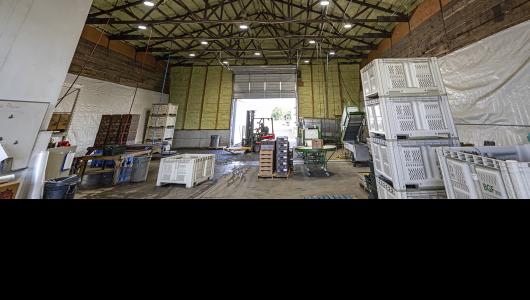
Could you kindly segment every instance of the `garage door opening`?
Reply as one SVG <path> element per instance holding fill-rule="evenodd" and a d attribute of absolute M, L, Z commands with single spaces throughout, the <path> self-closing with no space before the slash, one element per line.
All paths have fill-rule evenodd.
<path fill-rule="evenodd" d="M 281 99 L 238 99 L 234 100 L 231 131 L 232 145 L 237 146 L 241 146 L 247 129 L 246 124 L 248 111 L 255 111 L 255 119 L 254 130 L 259 126 L 260 119 L 267 119 L 271 118 L 273 120 L 264 120 L 264 126 L 269 127 L 270 133 L 274 133 L 276 137 L 281 136 L 285 136 L 289 138 L 291 146 L 295 146 L 297 139 L 297 122 L 298 118 L 297 111 L 297 98 L 283 98 Z"/>

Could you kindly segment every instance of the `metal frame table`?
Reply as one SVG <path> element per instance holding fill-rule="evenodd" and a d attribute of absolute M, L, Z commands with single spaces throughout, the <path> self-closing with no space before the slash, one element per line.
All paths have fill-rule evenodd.
<path fill-rule="evenodd" d="M 311 166 L 317 166 L 325 172 L 326 176 L 331 176 L 327 168 L 329 160 L 326 155 L 330 152 L 333 152 L 330 159 L 337 150 L 337 146 L 325 146 L 319 149 L 320 148 L 302 147 L 297 147 L 296 151 L 303 154 L 304 160 L 304 166 L 308 176 L 312 176 Z"/>

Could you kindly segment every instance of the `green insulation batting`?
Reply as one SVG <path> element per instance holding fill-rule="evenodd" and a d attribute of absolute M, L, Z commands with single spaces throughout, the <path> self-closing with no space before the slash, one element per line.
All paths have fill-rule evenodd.
<path fill-rule="evenodd" d="M 340 74 L 342 93 L 344 100 L 344 105 L 349 106 L 356 106 L 361 107 L 363 103 L 361 100 L 361 87 L 360 70 L 359 65 L 340 65 Z"/>
<path fill-rule="evenodd" d="M 203 104 L 201 125 L 200 129 L 216 129 L 217 123 L 218 108 L 219 100 L 219 96 L 221 85 L 221 79 L 222 71 L 223 67 L 219 66 L 217 67 L 209 67 L 206 82 L 204 94 L 204 99 Z"/>
<path fill-rule="evenodd" d="M 328 95 L 327 100 L 327 114 L 326 118 L 334 118 L 338 116 L 341 116 L 343 111 L 339 77 L 339 68 L 338 64 L 330 64 L 327 68 L 326 76 L 327 84 L 327 91 Z"/>
<path fill-rule="evenodd" d="M 312 66 L 312 78 L 313 88 L 312 86 L 313 94 L 314 116 L 316 118 L 324 118 L 326 107 L 325 103 L 326 99 L 326 90 L 324 78 L 324 64 L 316 64 Z"/>
<path fill-rule="evenodd" d="M 200 125 L 202 113 L 203 103 L 205 88 L 205 84 L 208 71 L 207 67 L 194 67 L 192 72 L 191 81 L 187 103 L 185 122 L 184 130 L 185 129 L 195 130 L 200 129 Z"/>
<path fill-rule="evenodd" d="M 230 129 L 231 113 L 232 108 L 233 88 L 233 76 L 232 72 L 224 68 L 223 67 L 221 82 L 221 87 L 219 95 L 219 102 L 218 109 L 217 122 L 216 129 L 222 130 L 226 130 Z"/>
<path fill-rule="evenodd" d="M 179 129 L 184 129 L 185 113 L 187 104 L 188 94 L 188 90 L 191 78 L 192 72 L 192 67 L 179 67 L 177 68 L 172 68 L 170 75 L 170 103 L 177 104 L 179 107 L 176 128 Z"/>
<path fill-rule="evenodd" d="M 298 105 L 299 113 L 299 117 L 304 118 L 314 118 L 313 107 L 313 103 L 312 80 L 312 75 L 311 66 L 307 65 L 303 65 L 299 67 L 301 76 L 298 79 L 298 93 L 299 101 Z"/>

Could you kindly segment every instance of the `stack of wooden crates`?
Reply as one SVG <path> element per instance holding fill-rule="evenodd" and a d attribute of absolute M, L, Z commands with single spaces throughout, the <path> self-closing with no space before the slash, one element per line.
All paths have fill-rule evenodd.
<path fill-rule="evenodd" d="M 178 110 L 178 106 L 171 104 L 154 104 L 152 108 L 150 117 L 148 122 L 148 126 L 145 138 L 145 144 L 162 144 L 166 142 L 173 145 L 173 140 L 174 136 Z"/>
<path fill-rule="evenodd" d="M 263 178 L 288 178 L 292 169 L 290 151 L 288 137 L 278 137 L 278 140 L 263 141 L 261 145 L 259 170 L 258 177 Z"/>
<path fill-rule="evenodd" d="M 129 114 L 125 115 L 103 115 L 101 121 L 94 145 L 96 147 L 102 147 L 108 145 L 130 145 L 135 144 L 140 119 L 140 115 L 132 115 Z"/>

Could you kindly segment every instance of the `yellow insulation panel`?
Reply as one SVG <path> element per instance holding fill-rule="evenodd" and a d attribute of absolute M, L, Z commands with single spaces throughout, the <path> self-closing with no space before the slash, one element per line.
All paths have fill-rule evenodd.
<path fill-rule="evenodd" d="M 185 115 L 186 105 L 187 107 L 188 90 L 191 78 L 192 71 L 192 67 L 179 67 L 177 68 L 173 68 L 170 75 L 170 103 L 177 104 L 179 107 L 176 126 L 177 129 L 183 129 L 184 127 Z"/>
<path fill-rule="evenodd" d="M 222 78 L 219 101 L 219 106 L 217 118 L 217 129 L 222 130 L 229 130 L 230 128 L 231 115 L 233 95 L 233 76 L 232 72 L 224 68 L 223 69 L 222 74 Z"/>
<path fill-rule="evenodd" d="M 312 81 L 312 77 L 311 66 L 307 65 L 302 65 L 304 66 L 300 66 L 300 70 L 301 76 L 298 81 L 298 93 L 299 101 L 298 105 L 299 117 L 306 118 L 313 118 L 313 102 Z"/>
<path fill-rule="evenodd" d="M 202 118 L 201 125 L 200 129 L 210 129 L 208 130 L 216 129 L 217 123 L 218 108 L 220 92 L 221 79 L 222 71 L 223 67 L 219 66 L 217 67 L 209 67 L 206 81 L 206 85 L 204 93 L 204 97 L 202 113 Z"/>
<path fill-rule="evenodd" d="M 324 74 L 324 64 L 316 64 L 312 66 L 312 79 L 313 85 L 312 89 L 313 93 L 314 113 L 314 118 L 324 118 L 326 108 L 325 102 L 326 96 Z"/>
<path fill-rule="evenodd" d="M 194 67 L 192 72 L 191 81 L 187 103 L 185 123 L 184 129 L 195 130 L 200 129 L 201 118 L 202 114 L 202 110 L 206 79 L 208 71 L 207 67 Z"/>
<path fill-rule="evenodd" d="M 327 118 L 334 118 L 338 116 L 341 116 L 343 111 L 342 104 L 340 85 L 339 79 L 338 64 L 330 64 L 327 68 L 327 72 L 326 76 L 327 80 L 327 91 L 328 95 L 327 102 L 328 100 L 327 107 Z"/>
<path fill-rule="evenodd" d="M 350 106 L 356 106 L 360 107 L 364 101 L 361 101 L 361 87 L 360 70 L 358 65 L 340 65 L 340 73 L 342 92 L 344 99 L 345 105 Z"/>

